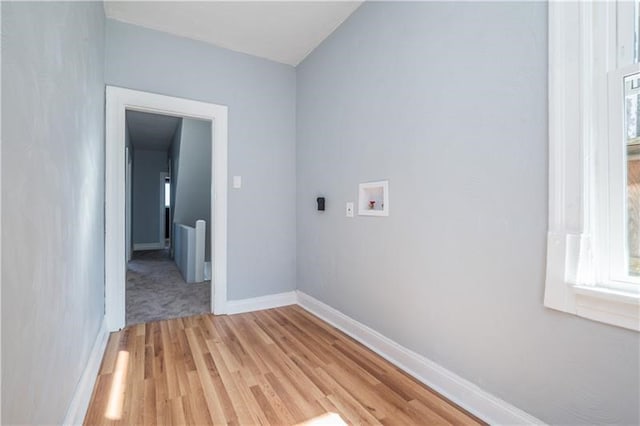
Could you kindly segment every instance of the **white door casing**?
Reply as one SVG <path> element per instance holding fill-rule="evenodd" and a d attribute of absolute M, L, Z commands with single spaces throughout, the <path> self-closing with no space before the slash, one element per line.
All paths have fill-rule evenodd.
<path fill-rule="evenodd" d="M 228 108 L 226 106 L 110 86 L 106 86 L 106 129 L 105 206 L 105 320 L 108 331 L 115 331 L 125 327 L 125 288 L 126 266 L 125 218 L 126 212 L 125 191 L 125 109 L 167 115 L 210 120 L 212 124 L 212 161 L 211 215 L 210 222 L 212 231 L 211 248 L 212 258 L 211 309 L 214 314 L 225 314 L 227 297 L 227 185 Z"/>
<path fill-rule="evenodd" d="M 125 183 L 126 187 L 125 200 L 125 207 L 126 245 L 127 261 L 131 260 L 133 251 L 132 236 L 132 197 L 131 199 L 132 191 L 132 157 L 128 147 L 125 148 L 126 174 Z"/>

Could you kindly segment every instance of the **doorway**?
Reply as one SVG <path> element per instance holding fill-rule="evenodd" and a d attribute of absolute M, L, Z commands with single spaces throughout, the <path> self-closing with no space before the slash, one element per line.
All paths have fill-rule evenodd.
<path fill-rule="evenodd" d="M 211 203 L 209 223 L 213 226 L 210 247 L 212 261 L 211 292 L 211 312 L 218 314 L 226 314 L 227 218 L 227 110 L 226 106 L 120 88 L 107 85 L 106 92 L 106 174 L 105 197 L 106 201 L 105 216 L 105 319 L 107 330 L 113 331 L 123 328 L 125 324 L 125 283 L 127 254 L 126 239 L 126 229 L 125 176 L 127 172 L 125 141 L 125 110 L 127 110 L 211 121 Z"/>

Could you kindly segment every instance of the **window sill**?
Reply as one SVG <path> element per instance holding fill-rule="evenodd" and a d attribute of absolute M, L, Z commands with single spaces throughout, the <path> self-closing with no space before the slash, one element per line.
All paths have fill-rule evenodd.
<path fill-rule="evenodd" d="M 578 256 L 580 243 L 585 244 L 588 240 L 572 234 L 549 233 L 547 251 L 548 256 L 544 303 L 546 307 L 604 323 L 633 330 L 640 331 L 640 287 L 634 291 L 622 291 L 607 287 L 605 282 L 600 287 L 575 283 L 582 282 L 577 272 Z"/>
<path fill-rule="evenodd" d="M 574 285 L 572 288 L 575 299 L 575 314 L 582 317 L 601 322 L 637 331 L 640 331 L 640 296 L 636 294 L 625 293 L 600 287 Z"/>

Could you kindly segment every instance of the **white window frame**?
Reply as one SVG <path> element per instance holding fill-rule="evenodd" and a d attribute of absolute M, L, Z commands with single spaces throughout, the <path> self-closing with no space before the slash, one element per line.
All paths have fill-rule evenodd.
<path fill-rule="evenodd" d="M 626 263 L 623 233 L 626 228 L 622 203 L 626 174 L 622 153 L 622 125 L 618 119 L 622 116 L 622 76 L 640 70 L 638 64 L 633 65 L 634 3 L 630 1 L 606 2 L 553 2 L 549 2 L 549 226 L 547 248 L 547 268 L 544 301 L 546 307 L 640 332 L 640 288 L 628 274 L 621 276 L 621 262 Z"/>

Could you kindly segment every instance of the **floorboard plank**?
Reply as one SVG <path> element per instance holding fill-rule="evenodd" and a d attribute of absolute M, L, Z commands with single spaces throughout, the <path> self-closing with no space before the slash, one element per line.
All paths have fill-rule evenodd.
<path fill-rule="evenodd" d="M 298 306 L 291 306 L 264 311 L 227 316 L 201 315 L 131 326 L 110 335 L 84 424 L 158 424 L 303 425 L 314 419 L 339 418 L 347 424 L 404 425 L 475 425 L 484 423 L 433 391 L 351 338 Z"/>

